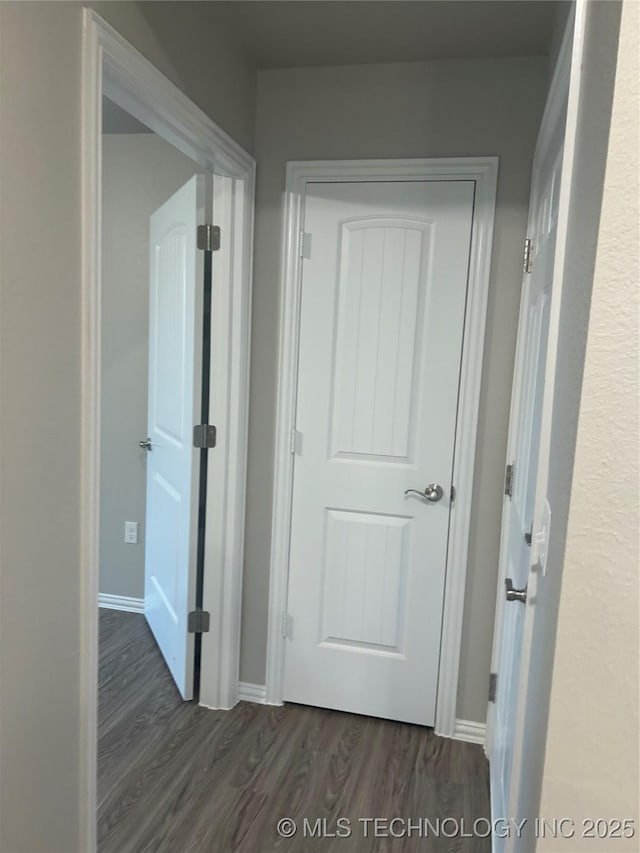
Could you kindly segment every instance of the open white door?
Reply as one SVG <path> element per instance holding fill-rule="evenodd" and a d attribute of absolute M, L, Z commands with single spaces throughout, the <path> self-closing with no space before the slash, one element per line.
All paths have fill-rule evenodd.
<path fill-rule="evenodd" d="M 544 464 L 542 442 L 545 396 L 553 331 L 550 327 L 552 294 L 558 286 L 556 255 L 561 186 L 566 177 L 563 172 L 569 74 L 570 43 L 566 37 L 543 120 L 534 158 L 525 260 L 510 422 L 498 592 L 492 668 L 496 678 L 494 702 L 489 711 L 488 753 L 490 761 L 492 814 L 496 820 L 516 816 L 517 786 L 520 775 L 518 744 L 523 695 L 529 676 L 531 637 L 527 625 L 536 601 L 537 572 L 545 570 L 537 537 L 549 526 L 539 508 L 545 502 L 539 473 Z M 503 851 L 510 842 L 495 835 L 492 851 Z"/>
<path fill-rule="evenodd" d="M 183 699 L 192 699 L 194 676 L 194 634 L 188 632 L 188 614 L 195 608 L 196 595 L 199 475 L 199 452 L 192 446 L 193 425 L 199 423 L 201 410 L 204 253 L 197 249 L 197 227 L 205 221 L 205 176 L 194 176 L 152 215 L 150 223 L 150 294 L 147 489 L 145 569 L 145 616 Z"/>

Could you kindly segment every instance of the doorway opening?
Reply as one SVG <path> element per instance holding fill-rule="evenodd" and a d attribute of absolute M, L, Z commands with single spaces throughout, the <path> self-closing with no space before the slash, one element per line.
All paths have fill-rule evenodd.
<path fill-rule="evenodd" d="M 100 543 L 98 710 L 98 843 L 110 845 L 114 790 L 119 793 L 133 754 L 159 747 L 156 735 L 162 731 L 164 743 L 174 737 L 183 702 L 200 698 L 202 639 L 209 613 L 203 608 L 209 455 L 215 451 L 215 428 L 208 423 L 210 404 L 213 252 L 218 249 L 218 233 L 213 231 L 213 176 L 105 96 L 102 111 L 101 295 L 100 312 Z M 189 712 L 195 724 L 206 726 L 197 706 Z"/>
<path fill-rule="evenodd" d="M 98 622 L 102 622 L 100 714 L 116 726 L 128 688 L 131 700 L 146 675 L 147 703 L 141 718 L 168 704 L 198 698 L 192 709 L 234 707 L 237 692 L 246 456 L 254 161 L 138 52 L 90 10 L 85 10 L 83 198 L 85 327 L 83 389 L 85 417 L 83 439 L 85 514 L 84 658 L 88 744 L 84 788 L 88 799 L 86 835 L 93 849 L 96 836 L 98 731 Z M 130 748 L 108 736 L 100 745 L 101 756 Z M 117 665 L 110 673 L 109 663 L 120 663 L 121 697 L 113 703 Z M 160 686 L 154 700 L 154 677 Z"/>
<path fill-rule="evenodd" d="M 197 451 L 191 447 L 191 428 L 209 408 L 211 294 L 211 255 L 197 248 L 197 228 L 212 197 L 212 176 L 203 174 L 200 166 L 104 97 L 102 137 L 102 221 L 101 360 L 100 575 L 99 606 L 144 613 L 183 699 L 197 698 L 200 635 L 184 630 L 190 607 L 202 608 L 207 449 Z"/>

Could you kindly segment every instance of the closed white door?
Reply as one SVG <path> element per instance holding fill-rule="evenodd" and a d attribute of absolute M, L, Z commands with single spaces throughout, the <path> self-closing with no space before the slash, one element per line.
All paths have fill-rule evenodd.
<path fill-rule="evenodd" d="M 200 421 L 202 363 L 203 253 L 197 250 L 197 226 L 204 223 L 205 177 L 194 176 L 152 215 L 150 223 L 150 286 L 148 432 L 145 573 L 145 616 L 183 699 L 192 699 L 194 668 L 194 635 L 188 632 L 188 613 L 195 608 L 199 452 L 193 448 L 192 427 Z"/>
<path fill-rule="evenodd" d="M 457 406 L 475 184 L 471 181 L 318 183 L 308 185 L 305 203 L 305 258 L 303 264 L 287 633 L 284 700 L 428 725 L 434 724 Z"/>
<path fill-rule="evenodd" d="M 532 540 L 540 444 L 540 436 L 556 237 L 558 205 L 562 160 L 563 124 L 559 123 L 548 149 L 539 151 L 532 186 L 532 197 L 528 227 L 531 241 L 529 271 L 524 273 L 509 441 L 512 472 L 503 525 L 502 568 L 499 615 L 500 629 L 497 658 L 497 689 L 491 729 L 490 755 L 493 817 L 500 818 L 515 814 L 510 792 L 520 680 L 528 675 L 522 664 L 525 607 L 536 607 L 531 580 L 532 560 Z M 504 850 L 504 839 L 494 838 L 494 850 Z M 517 592 L 507 594 L 507 584 Z"/>

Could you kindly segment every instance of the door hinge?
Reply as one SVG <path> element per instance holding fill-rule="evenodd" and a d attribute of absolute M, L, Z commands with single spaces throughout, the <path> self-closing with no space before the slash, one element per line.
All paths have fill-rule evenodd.
<path fill-rule="evenodd" d="M 310 259 L 311 255 L 311 240 L 312 236 L 311 233 L 305 232 L 301 230 L 299 236 L 299 257 L 305 259 Z"/>
<path fill-rule="evenodd" d="M 531 238 L 526 238 L 524 246 L 523 265 L 523 273 L 530 273 L 532 268 L 532 258 L 533 242 Z"/>
<path fill-rule="evenodd" d="M 197 228 L 197 249 L 207 252 L 213 252 L 220 250 L 221 240 L 221 234 L 220 227 L 212 225 L 199 225 Z"/>
<path fill-rule="evenodd" d="M 456 497 L 456 489 L 454 485 L 452 485 L 450 491 L 450 502 L 452 503 L 455 501 Z"/>
<path fill-rule="evenodd" d="M 188 633 L 205 633 L 210 631 L 210 613 L 204 610 L 196 609 L 188 613 Z"/>
<path fill-rule="evenodd" d="M 293 618 L 289 616 L 288 611 L 283 611 L 281 615 L 281 634 L 282 638 L 287 638 L 292 639 Z"/>
<path fill-rule="evenodd" d="M 203 424 L 198 424 L 193 427 L 193 445 L 195 448 L 208 449 L 216 447 L 217 431 L 215 425 Z"/>
<path fill-rule="evenodd" d="M 302 433 L 298 431 L 294 428 L 291 432 L 290 437 L 290 454 L 300 454 L 302 446 Z"/>
<path fill-rule="evenodd" d="M 490 673 L 489 682 L 488 701 L 492 703 L 496 701 L 497 687 L 497 673 Z"/>
<path fill-rule="evenodd" d="M 505 483 L 504 494 L 510 498 L 512 497 L 513 493 L 514 482 L 515 476 L 515 464 L 510 464 L 506 466 Z"/>

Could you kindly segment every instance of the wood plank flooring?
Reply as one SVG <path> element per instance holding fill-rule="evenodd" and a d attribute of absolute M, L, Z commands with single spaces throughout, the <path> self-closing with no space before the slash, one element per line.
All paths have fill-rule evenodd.
<path fill-rule="evenodd" d="M 488 769 L 481 747 L 436 737 L 430 729 L 303 706 L 272 707 L 241 703 L 231 711 L 211 711 L 181 701 L 142 615 L 100 610 L 98 833 L 100 853 L 347 853 L 422 852 L 490 853 L 490 839 L 472 835 L 473 821 L 479 818 L 490 819 Z M 299 831 L 290 839 L 279 836 L 275 825 L 285 816 L 295 819 Z M 326 837 L 304 837 L 305 819 Z M 362 818 L 402 819 L 394 824 L 372 824 Z M 428 817 L 437 833 L 417 821 Z M 327 837 L 329 833 L 350 831 L 349 837 Z"/>

